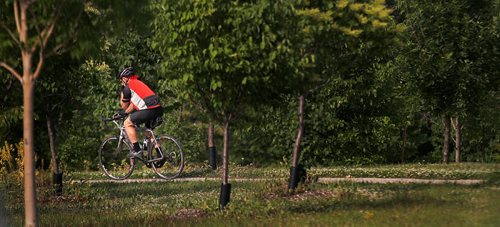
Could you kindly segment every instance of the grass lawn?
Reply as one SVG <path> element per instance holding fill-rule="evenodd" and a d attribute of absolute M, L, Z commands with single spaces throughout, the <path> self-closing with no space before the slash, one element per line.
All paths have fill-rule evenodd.
<path fill-rule="evenodd" d="M 355 177 L 373 177 L 379 175 L 386 177 L 434 176 L 438 173 L 446 173 L 448 177 L 439 179 L 487 179 L 487 183 L 473 186 L 455 185 L 377 184 L 346 183 L 326 184 L 312 182 L 301 186 L 294 192 L 287 191 L 287 182 L 279 178 L 286 177 L 288 170 L 284 168 L 260 168 L 244 167 L 232 168 L 232 177 L 274 177 L 275 181 L 255 182 L 232 182 L 231 201 L 224 211 L 218 211 L 218 200 L 221 182 L 213 181 L 186 182 L 127 183 L 123 184 L 109 183 L 78 183 L 80 178 L 105 179 L 96 172 L 67 173 L 64 194 L 60 197 L 53 197 L 49 180 L 39 180 L 38 195 L 39 219 L 41 226 L 94 226 L 98 225 L 127 226 L 159 225 L 242 226 L 334 226 L 343 225 L 398 226 L 500 226 L 500 180 L 498 164 L 455 164 L 453 165 L 412 165 L 394 166 L 319 168 L 310 170 L 309 175 L 320 176 L 341 177 L 346 174 Z M 24 218 L 22 188 L 15 181 L 3 179 L 0 186 L 0 196 L 3 201 L 4 209 L 0 204 L 0 215 L 5 212 L 10 226 L 21 226 Z M 185 176 L 217 176 L 216 172 L 193 167 L 187 169 Z M 134 173 L 135 177 L 149 177 L 149 171 Z"/>

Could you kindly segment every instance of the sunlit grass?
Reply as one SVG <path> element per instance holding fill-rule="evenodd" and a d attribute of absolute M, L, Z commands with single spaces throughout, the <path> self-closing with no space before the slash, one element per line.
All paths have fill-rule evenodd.
<path fill-rule="evenodd" d="M 397 226 L 499 226 L 500 200 L 500 186 L 498 181 L 490 181 L 484 184 L 471 186 L 452 185 L 376 184 L 344 183 L 329 184 L 313 183 L 302 185 L 294 192 L 288 191 L 286 179 L 288 172 L 287 168 L 268 168 L 239 167 L 230 169 L 239 177 L 276 177 L 272 181 L 242 182 L 232 181 L 231 203 L 222 212 L 218 208 L 220 181 L 135 183 L 118 184 L 114 183 L 90 183 L 76 179 L 90 178 L 105 179 L 99 172 L 65 173 L 64 195 L 56 198 L 50 185 L 50 174 L 39 174 L 37 193 L 38 198 L 39 218 L 41 226 L 103 226 L 186 225 L 215 226 L 227 225 L 234 226 L 339 226 L 350 225 Z M 446 176 L 458 179 L 462 176 L 485 179 L 498 179 L 498 165 L 486 165 L 465 164 L 448 166 L 440 165 L 414 165 L 392 166 L 318 168 L 309 170 L 311 174 L 335 177 L 345 173 L 352 175 L 379 174 L 384 177 L 411 176 L 419 172 L 431 172 L 448 171 Z M 4 201 L 4 206 L 11 226 L 21 226 L 24 215 L 22 188 L 17 182 L 5 181 L 0 184 L 0 192 Z M 200 168 L 186 169 L 189 176 L 211 176 L 218 177 L 219 172 Z M 147 169 L 134 173 L 139 177 L 152 177 Z M 466 173 L 460 172 L 469 169 Z"/>
<path fill-rule="evenodd" d="M 308 175 L 312 178 L 319 177 L 366 177 L 389 178 L 407 178 L 430 179 L 488 179 L 496 172 L 500 172 L 500 164 L 459 163 L 461 164 L 416 164 L 394 165 L 366 166 L 344 166 L 322 167 L 312 167 L 307 170 Z M 230 177 L 235 178 L 285 178 L 289 177 L 290 171 L 289 166 L 269 167 L 241 166 L 229 165 Z M 202 177 L 213 178 L 220 177 L 221 169 L 213 170 L 206 166 L 200 165 L 187 164 L 183 172 L 179 177 Z M 65 174 L 65 180 L 108 179 L 101 171 L 90 171 L 88 172 L 73 172 Z M 139 166 L 130 177 L 131 179 L 142 178 L 158 178 L 152 169 Z"/>

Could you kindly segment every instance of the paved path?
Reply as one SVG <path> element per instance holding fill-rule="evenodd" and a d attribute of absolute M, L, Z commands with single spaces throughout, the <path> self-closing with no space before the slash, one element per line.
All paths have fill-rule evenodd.
<path fill-rule="evenodd" d="M 319 183 L 331 183 L 346 182 L 369 183 L 394 184 L 448 184 L 469 185 L 473 185 L 480 184 L 485 182 L 485 180 L 468 179 L 458 180 L 425 179 L 405 178 L 335 178 L 321 177 L 316 181 Z M 115 180 L 108 179 L 100 180 L 86 180 L 74 181 L 72 182 L 91 183 L 128 183 L 151 182 L 166 182 L 195 181 L 220 181 L 220 178 L 194 177 L 187 177 L 185 178 L 178 178 L 173 180 L 155 179 L 150 178 L 146 179 L 137 179 Z M 229 180 L 234 182 L 255 181 L 273 181 L 278 180 L 287 181 L 287 178 L 234 178 Z"/>
<path fill-rule="evenodd" d="M 404 178 L 318 178 L 318 182 L 322 183 L 345 182 L 350 182 L 373 183 L 378 183 L 387 184 L 391 183 L 404 184 L 411 184 L 409 183 L 418 184 L 450 184 L 471 185 L 480 184 L 486 182 L 483 180 L 468 179 L 460 180 L 453 180 L 431 179 L 426 179 Z"/>

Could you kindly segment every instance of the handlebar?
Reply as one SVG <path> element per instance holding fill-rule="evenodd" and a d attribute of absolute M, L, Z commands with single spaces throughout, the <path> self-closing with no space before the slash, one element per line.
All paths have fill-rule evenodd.
<path fill-rule="evenodd" d="M 128 115 L 129 114 L 115 114 L 110 118 L 106 118 L 102 116 L 101 117 L 101 121 L 107 122 L 112 121 L 121 120 L 125 119 Z"/>

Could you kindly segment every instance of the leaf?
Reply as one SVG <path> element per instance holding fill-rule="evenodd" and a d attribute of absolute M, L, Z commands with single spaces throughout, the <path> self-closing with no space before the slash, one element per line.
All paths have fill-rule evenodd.
<path fill-rule="evenodd" d="M 218 81 L 214 80 L 211 80 L 211 84 L 210 86 L 211 90 L 216 91 L 218 88 L 222 83 Z"/>
<path fill-rule="evenodd" d="M 215 59 L 215 57 L 216 57 L 218 53 L 217 50 L 213 49 L 215 50 L 211 50 L 210 52 L 210 55 L 211 59 Z"/>

